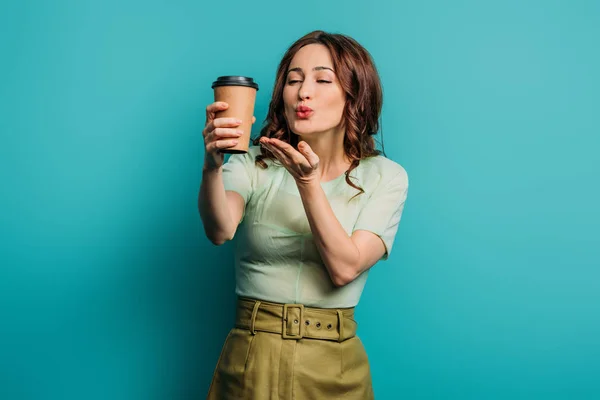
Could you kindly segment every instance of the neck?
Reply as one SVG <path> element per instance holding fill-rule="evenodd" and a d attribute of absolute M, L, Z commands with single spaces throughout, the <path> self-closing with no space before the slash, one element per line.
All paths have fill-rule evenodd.
<path fill-rule="evenodd" d="M 343 144 L 344 131 L 335 133 L 324 133 L 309 137 L 299 139 L 305 141 L 318 156 L 319 160 L 321 175 L 321 181 L 325 182 L 334 179 L 344 173 L 350 166 L 350 160 L 346 157 Z"/>

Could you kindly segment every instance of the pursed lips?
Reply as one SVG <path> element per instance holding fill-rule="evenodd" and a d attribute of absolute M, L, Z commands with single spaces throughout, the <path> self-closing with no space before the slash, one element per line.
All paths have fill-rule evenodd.
<path fill-rule="evenodd" d="M 296 107 L 296 112 L 302 112 L 302 113 L 314 111 L 309 107 L 304 105 L 300 105 Z"/>

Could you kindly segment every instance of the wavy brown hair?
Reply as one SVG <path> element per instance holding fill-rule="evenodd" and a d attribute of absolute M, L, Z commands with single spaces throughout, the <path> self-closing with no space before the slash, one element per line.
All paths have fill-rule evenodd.
<path fill-rule="evenodd" d="M 347 96 L 342 118 L 342 125 L 346 130 L 344 138 L 344 152 L 352 164 L 346 172 L 346 182 L 361 193 L 365 191 L 350 180 L 350 172 L 358 166 L 362 159 L 381 154 L 375 147 L 374 137 L 379 130 L 379 120 L 383 99 L 382 89 L 379 76 L 371 56 L 368 51 L 352 38 L 341 34 L 333 34 L 318 30 L 307 34 L 292 44 L 283 57 L 279 65 L 269 109 L 259 137 L 253 140 L 253 145 L 259 145 L 260 137 L 276 138 L 288 143 L 297 148 L 300 137 L 289 130 L 284 112 L 283 90 L 286 83 L 288 69 L 294 56 L 302 47 L 312 44 L 319 44 L 325 46 L 331 54 L 334 69 L 342 88 Z M 256 163 L 266 169 L 265 159 L 276 159 L 271 152 L 261 146 L 261 153 L 256 158 Z"/>

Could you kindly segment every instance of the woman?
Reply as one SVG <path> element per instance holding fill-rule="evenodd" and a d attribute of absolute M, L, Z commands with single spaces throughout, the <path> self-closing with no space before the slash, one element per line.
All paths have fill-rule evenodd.
<path fill-rule="evenodd" d="M 238 296 L 236 326 L 227 336 L 209 391 L 208 399 L 373 399 L 368 359 L 357 333 L 354 312 L 367 278 L 367 271 L 379 260 L 389 256 L 407 195 L 408 179 L 405 170 L 398 164 L 378 154 L 374 144 L 382 102 L 382 91 L 378 75 L 369 53 L 353 39 L 343 35 L 315 31 L 303 37 L 291 46 L 280 63 L 265 126 L 246 155 L 231 155 L 226 165 L 219 150 L 235 146 L 240 122 L 232 118 L 215 118 L 215 112 L 228 108 L 226 103 L 213 103 L 207 107 L 207 123 L 203 132 L 206 151 L 199 201 L 199 208 L 207 236 L 214 244 L 221 244 L 236 237 L 236 292 Z"/>

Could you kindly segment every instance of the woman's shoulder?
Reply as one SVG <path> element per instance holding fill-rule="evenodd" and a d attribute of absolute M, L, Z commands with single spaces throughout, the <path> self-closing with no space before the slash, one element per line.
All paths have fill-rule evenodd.
<path fill-rule="evenodd" d="M 380 183 L 388 183 L 393 182 L 397 184 L 403 184 L 408 185 L 408 174 L 405 168 L 401 164 L 381 155 L 377 155 L 361 160 L 359 165 L 362 165 L 363 175 L 363 179 L 369 180 L 376 179 L 380 181 Z"/>

